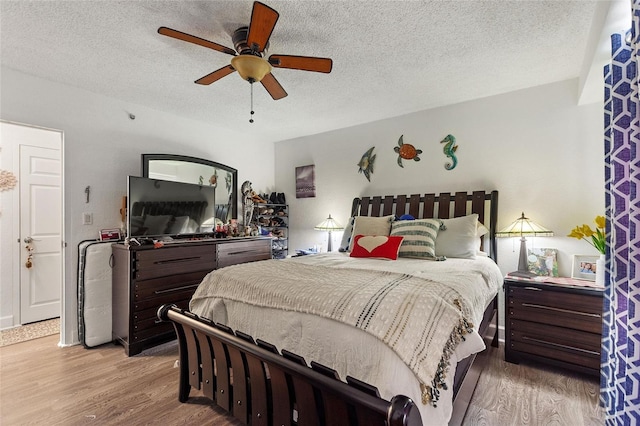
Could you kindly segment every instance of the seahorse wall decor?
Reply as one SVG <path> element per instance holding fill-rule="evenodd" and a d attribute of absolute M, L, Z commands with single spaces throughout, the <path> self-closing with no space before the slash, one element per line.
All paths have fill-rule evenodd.
<path fill-rule="evenodd" d="M 457 158 L 455 154 L 458 147 L 456 144 L 456 140 L 453 135 L 449 134 L 439 143 L 445 143 L 443 150 L 444 154 L 451 159 L 451 162 L 447 162 L 444 166 L 446 170 L 451 170 L 455 168 L 457 164 Z"/>

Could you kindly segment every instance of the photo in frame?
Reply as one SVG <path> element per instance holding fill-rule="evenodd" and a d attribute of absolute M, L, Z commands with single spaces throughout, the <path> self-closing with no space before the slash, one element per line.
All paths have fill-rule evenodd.
<path fill-rule="evenodd" d="M 527 260 L 529 272 L 533 273 L 538 276 L 558 277 L 557 249 L 549 248 L 534 248 L 528 250 L 528 255 Z"/>
<path fill-rule="evenodd" d="M 305 166 L 295 167 L 296 189 L 296 198 L 312 198 L 316 196 L 315 177 L 315 165 L 309 165 Z"/>
<path fill-rule="evenodd" d="M 594 255 L 573 255 L 572 278 L 577 279 L 582 279 L 592 281 L 596 281 L 596 273 L 597 269 L 596 264 L 600 256 Z"/>

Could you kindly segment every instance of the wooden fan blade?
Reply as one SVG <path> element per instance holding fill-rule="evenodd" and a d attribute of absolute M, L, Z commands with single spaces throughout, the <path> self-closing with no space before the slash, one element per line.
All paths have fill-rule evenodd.
<path fill-rule="evenodd" d="M 311 57 L 303 56 L 281 55 L 271 55 L 268 60 L 271 65 L 278 68 L 284 68 L 293 69 L 326 73 L 330 73 L 332 69 L 332 59 L 328 58 Z"/>
<path fill-rule="evenodd" d="M 226 66 L 221 68 L 195 81 L 195 83 L 203 85 L 209 85 L 218 80 L 236 71 L 230 64 Z"/>
<path fill-rule="evenodd" d="M 256 1 L 253 6 L 252 14 L 247 37 L 247 43 L 250 48 L 254 49 L 254 45 L 257 46 L 257 52 L 263 52 L 271 35 L 279 16 L 278 12 L 266 5 Z"/>
<path fill-rule="evenodd" d="M 161 27 L 158 29 L 158 33 L 163 35 L 177 39 L 209 48 L 217 51 L 235 56 L 236 52 L 232 49 L 224 46 L 201 38 L 176 30 L 165 27 Z"/>
<path fill-rule="evenodd" d="M 267 73 L 261 82 L 264 87 L 274 100 L 278 100 L 283 98 L 287 96 L 287 92 L 284 89 L 271 73 Z"/>

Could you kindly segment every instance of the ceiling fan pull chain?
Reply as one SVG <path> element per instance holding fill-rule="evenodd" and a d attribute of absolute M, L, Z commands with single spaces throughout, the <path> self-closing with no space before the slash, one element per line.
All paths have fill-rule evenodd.
<path fill-rule="evenodd" d="M 254 122 L 253 117 L 254 113 L 253 106 L 253 82 L 250 82 L 251 92 L 251 105 L 250 118 L 249 122 L 252 123 Z"/>

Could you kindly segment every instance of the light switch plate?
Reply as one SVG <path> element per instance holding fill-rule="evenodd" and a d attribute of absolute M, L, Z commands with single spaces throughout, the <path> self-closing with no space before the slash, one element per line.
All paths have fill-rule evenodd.
<path fill-rule="evenodd" d="M 92 213 L 85 213 L 87 212 L 83 213 L 82 220 L 83 225 L 91 225 L 93 222 L 93 217 Z"/>

